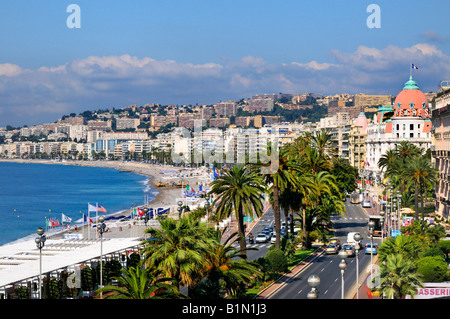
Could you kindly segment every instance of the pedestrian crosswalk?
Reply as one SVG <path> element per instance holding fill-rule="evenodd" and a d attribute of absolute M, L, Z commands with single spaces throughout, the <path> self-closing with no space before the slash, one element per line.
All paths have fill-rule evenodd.
<path fill-rule="evenodd" d="M 249 248 L 256 248 L 260 249 L 264 248 L 268 248 L 273 244 L 271 243 L 264 243 L 248 244 L 247 242 L 246 247 Z M 232 245 L 232 247 L 237 248 L 239 248 L 239 243 L 235 242 Z"/>
<path fill-rule="evenodd" d="M 368 221 L 368 218 L 366 217 L 350 217 L 346 216 L 342 217 L 338 216 L 340 217 L 332 217 L 329 219 L 334 220 L 357 220 Z"/>

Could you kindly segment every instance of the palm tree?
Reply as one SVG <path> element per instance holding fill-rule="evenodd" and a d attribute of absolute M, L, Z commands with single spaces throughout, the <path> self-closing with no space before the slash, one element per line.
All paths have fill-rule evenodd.
<path fill-rule="evenodd" d="M 406 259 L 410 260 L 414 260 L 418 259 L 421 254 L 425 251 L 425 247 L 422 242 L 410 236 L 400 235 L 402 236 L 391 237 L 386 239 L 380 246 L 378 250 L 378 258 L 381 263 L 385 262 L 389 255 L 395 255 L 399 254 L 403 255 Z"/>
<path fill-rule="evenodd" d="M 244 216 L 249 216 L 253 217 L 254 215 L 261 216 L 263 207 L 264 195 L 265 188 L 262 185 L 262 177 L 258 174 L 256 170 L 249 166 L 245 165 L 243 166 L 235 166 L 229 169 L 223 170 L 221 175 L 211 183 L 211 187 L 210 194 L 216 194 L 213 206 L 217 205 L 215 210 L 216 220 L 221 220 L 230 216 L 234 213 L 238 223 L 238 230 L 240 249 L 245 253 L 246 244 L 245 239 Z"/>
<path fill-rule="evenodd" d="M 204 257 L 204 253 L 213 247 L 214 244 L 211 235 L 212 230 L 205 224 L 201 224 L 198 219 L 187 214 L 177 221 L 170 218 L 160 220 L 160 228 L 151 228 L 146 230 L 146 233 L 150 233 L 155 240 L 146 246 L 143 251 L 147 267 L 154 268 L 162 272 L 165 277 L 173 278 L 178 289 L 182 285 L 188 286 L 190 294 L 201 279 L 203 274 L 202 272 L 208 264 Z"/>
<path fill-rule="evenodd" d="M 208 261 L 208 265 L 205 271 L 207 279 L 213 285 L 208 285 L 211 287 L 220 287 L 229 295 L 238 295 L 241 291 L 242 284 L 247 284 L 256 276 L 261 276 L 261 272 L 256 263 L 246 260 L 246 255 L 244 251 L 235 248 L 229 244 L 238 233 L 233 234 L 223 243 L 220 242 L 226 230 L 225 228 L 222 232 L 216 230 L 215 237 L 215 243 L 216 243 L 212 249 L 206 253 L 205 257 Z M 255 248 L 245 248 L 246 251 Z"/>
<path fill-rule="evenodd" d="M 427 230 L 427 235 L 434 243 L 436 248 L 440 247 L 439 246 L 439 242 L 440 238 L 442 238 L 446 236 L 446 234 L 445 227 L 441 225 L 431 225 Z"/>
<path fill-rule="evenodd" d="M 118 282 L 118 285 L 112 285 L 101 288 L 96 291 L 96 296 L 100 295 L 102 292 L 105 299 L 159 299 L 168 298 L 172 299 L 186 297 L 178 291 L 175 286 L 171 284 L 171 278 L 160 278 L 161 272 L 159 271 L 154 271 L 151 268 L 143 269 L 141 264 L 135 267 L 126 268 L 122 269 L 122 275 L 114 277 Z"/>
<path fill-rule="evenodd" d="M 427 158 L 423 156 L 416 156 L 418 157 L 408 158 L 405 163 L 405 167 L 404 171 L 407 183 L 409 185 L 414 187 L 415 199 L 415 219 L 418 220 L 418 216 L 419 212 L 418 208 L 418 204 L 419 188 L 420 190 L 422 205 L 422 219 L 424 218 L 423 201 L 423 189 L 425 184 L 435 182 L 437 179 L 437 170 L 431 165 L 431 161 Z"/>
<path fill-rule="evenodd" d="M 413 297 L 417 293 L 416 286 L 423 287 L 420 274 L 416 272 L 417 268 L 414 262 L 405 258 L 402 254 L 391 254 L 386 257 L 385 263 L 380 263 L 380 287 L 377 288 L 381 293 L 389 299 L 400 299 L 404 296 L 409 294 Z"/>

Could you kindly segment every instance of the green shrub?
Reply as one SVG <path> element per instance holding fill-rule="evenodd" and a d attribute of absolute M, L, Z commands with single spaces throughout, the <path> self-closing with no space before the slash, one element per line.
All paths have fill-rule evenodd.
<path fill-rule="evenodd" d="M 442 282 L 448 279 L 447 271 L 447 264 L 441 256 L 428 256 L 420 259 L 417 264 L 418 266 L 418 272 L 423 276 L 422 279 L 423 282 Z"/>
<path fill-rule="evenodd" d="M 288 262 L 286 257 L 284 253 L 279 249 L 272 249 L 267 253 L 265 258 L 267 262 L 267 270 L 271 272 L 283 272 L 287 271 L 288 267 Z"/>

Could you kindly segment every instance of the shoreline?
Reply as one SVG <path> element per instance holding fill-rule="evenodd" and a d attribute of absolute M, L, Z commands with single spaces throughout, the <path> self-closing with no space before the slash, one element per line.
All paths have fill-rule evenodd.
<path fill-rule="evenodd" d="M 151 192 L 157 192 L 153 200 L 148 203 L 147 207 L 171 207 L 177 205 L 176 200 L 182 196 L 182 189 L 175 186 L 156 187 L 156 183 L 163 181 L 170 183 L 182 180 L 186 181 L 191 185 L 197 184 L 197 189 L 199 183 L 206 183 L 206 172 L 204 168 L 184 168 L 167 165 L 158 165 L 139 162 L 126 162 L 105 160 L 99 161 L 87 161 L 73 160 L 59 161 L 36 159 L 0 159 L 0 163 L 5 162 L 13 163 L 32 164 L 62 165 L 89 167 L 112 168 L 124 172 L 142 175 L 148 177 L 148 184 L 151 188 Z M 68 233 L 83 234 L 88 233 L 84 228 L 88 229 L 88 225 L 79 225 L 75 222 L 72 224 L 77 225 L 78 231 L 70 231 L 67 229 L 61 229 L 61 231 L 55 234 L 49 234 L 49 239 L 62 239 L 63 235 Z M 132 213 L 130 208 L 107 214 L 108 217 L 113 216 L 128 215 Z M 19 241 L 23 238 L 21 238 L 3 245 L 5 245 Z M 112 236 L 116 238 L 129 236 L 116 236 Z M 144 204 L 138 207 L 146 206 Z M 103 235 L 111 234 L 110 232 Z"/>

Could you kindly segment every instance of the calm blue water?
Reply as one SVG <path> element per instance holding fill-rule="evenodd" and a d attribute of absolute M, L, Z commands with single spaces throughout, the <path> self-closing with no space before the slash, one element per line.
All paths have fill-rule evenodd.
<path fill-rule="evenodd" d="M 64 165 L 31 164 L 15 163 L 0 163 L 0 245 L 21 239 L 31 235 L 34 239 L 36 228 L 41 227 L 45 228 L 45 218 L 58 219 L 61 223 L 61 214 L 63 213 L 72 219 L 72 223 L 82 221 L 83 213 L 87 214 L 88 202 L 93 205 L 97 203 L 107 209 L 107 215 L 130 208 L 134 204 L 140 205 L 144 203 L 145 195 L 149 195 L 149 201 L 153 200 L 155 193 L 151 194 L 151 188 L 147 185 L 148 177 L 140 175 L 124 172 L 109 168 L 84 167 Z M 91 212 L 91 217 L 95 216 L 95 212 Z"/>

